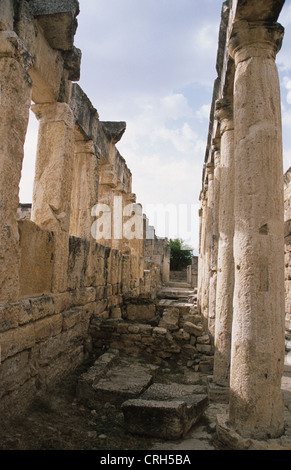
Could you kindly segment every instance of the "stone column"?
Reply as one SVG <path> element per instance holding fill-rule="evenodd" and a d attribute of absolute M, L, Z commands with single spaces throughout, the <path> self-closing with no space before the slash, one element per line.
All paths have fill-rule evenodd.
<path fill-rule="evenodd" d="M 93 207 L 97 204 L 98 200 L 99 170 L 99 160 L 96 154 L 93 141 L 76 141 L 75 146 L 73 177 L 71 203 L 70 234 L 76 237 L 83 238 L 90 240 L 91 236 L 91 229 L 93 221 L 91 214 Z"/>
<path fill-rule="evenodd" d="M 207 171 L 207 201 L 205 217 L 205 246 L 204 269 L 203 284 L 202 313 L 204 320 L 205 326 L 208 327 L 209 313 L 209 289 L 211 274 L 212 243 L 213 239 L 212 237 L 213 217 L 213 208 L 214 186 L 214 166 L 212 163 L 208 163 L 206 171 Z"/>
<path fill-rule="evenodd" d="M 49 104 L 33 105 L 32 109 L 39 121 L 39 131 L 36 163 L 31 220 L 44 229 L 54 231 L 56 235 L 54 268 L 53 285 L 53 291 L 61 292 L 67 289 L 67 270 L 71 199 L 73 158 L 74 154 L 74 116 L 69 106 L 65 103 L 51 103 Z"/>
<path fill-rule="evenodd" d="M 280 437 L 284 430 L 284 408 L 281 390 L 281 380 L 284 363 L 284 235 L 282 141 L 279 79 L 275 61 L 275 57 L 281 46 L 284 30 L 280 24 L 252 23 L 241 21 L 234 23 L 229 50 L 235 61 L 234 106 L 235 152 L 235 217 L 234 250 L 235 277 L 230 388 L 230 424 L 241 436 L 261 439 Z"/>
<path fill-rule="evenodd" d="M 19 278 L 20 258 L 19 237 L 17 219 L 17 212 L 19 201 L 19 185 L 21 177 L 22 164 L 24 153 L 24 142 L 27 129 L 31 100 L 32 84 L 28 71 L 32 64 L 32 60 L 27 51 L 23 49 L 23 44 L 13 31 L 0 31 L 0 108 L 1 112 L 0 125 L 0 246 L 0 301 L 16 301 L 19 294 Z"/>
<path fill-rule="evenodd" d="M 123 223 L 119 219 L 115 220 L 116 212 L 116 207 L 121 205 L 119 200 L 114 201 L 114 194 L 118 184 L 116 172 L 114 166 L 108 163 L 102 163 L 102 159 L 101 161 L 99 176 L 98 204 L 99 209 L 95 215 L 98 217 L 94 223 L 96 228 L 94 235 L 92 234 L 97 242 L 105 246 L 112 248 L 112 241 L 116 234 L 120 235 L 120 224 Z"/>
<path fill-rule="evenodd" d="M 206 208 L 207 204 L 205 187 L 200 195 L 201 203 L 201 207 L 199 211 L 199 219 L 200 223 L 199 236 L 199 247 L 198 270 L 198 280 L 197 297 L 197 301 L 198 311 L 201 315 L 202 311 L 204 290 L 204 272 L 205 264 L 205 230 Z"/>
<path fill-rule="evenodd" d="M 125 204 L 125 193 L 122 189 L 120 183 L 118 183 L 116 188 L 113 191 L 113 198 L 112 221 L 113 232 L 112 237 L 112 243 L 111 245 L 112 249 L 123 251 L 123 215 Z"/>
<path fill-rule="evenodd" d="M 199 217 L 199 244 L 198 265 L 198 272 L 197 293 L 197 302 L 198 312 L 201 313 L 201 296 L 202 274 L 203 261 L 202 252 L 202 242 L 203 216 L 203 206 L 202 191 L 200 197 L 201 202 L 201 206 L 198 213 Z"/>
<path fill-rule="evenodd" d="M 219 234 L 218 230 L 219 212 L 220 177 L 220 137 L 212 140 L 212 148 L 214 164 L 213 181 L 213 202 L 212 207 L 211 246 L 210 276 L 209 287 L 209 305 L 208 326 L 212 344 L 214 343 L 215 327 L 216 305 L 216 296 L 217 274 L 218 241 Z"/>
<path fill-rule="evenodd" d="M 219 212 L 218 233 L 219 231 L 217 270 L 216 309 L 215 332 L 215 353 L 213 381 L 218 385 L 227 388 L 226 393 L 226 399 L 228 402 L 231 347 L 232 313 L 233 309 L 232 305 L 233 301 L 234 275 L 233 245 L 234 225 L 234 144 L 233 107 L 233 102 L 227 99 L 221 99 L 216 104 L 216 118 L 220 123 L 221 144 L 220 157 L 220 181 Z"/>

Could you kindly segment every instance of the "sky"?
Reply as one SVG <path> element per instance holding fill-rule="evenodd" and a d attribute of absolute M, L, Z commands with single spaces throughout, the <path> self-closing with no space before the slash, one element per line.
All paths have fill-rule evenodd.
<path fill-rule="evenodd" d="M 126 121 L 127 129 L 117 147 L 132 172 L 133 191 L 159 237 L 181 238 L 194 249 L 194 254 L 198 252 L 199 221 L 198 216 L 200 191 L 214 81 L 216 77 L 216 60 L 222 0 L 130 0 L 80 0 L 80 11 L 74 45 L 82 50 L 81 76 L 79 84 L 97 110 L 101 121 Z M 291 166 L 291 0 L 287 0 L 278 22 L 286 28 L 283 46 L 277 57 L 281 88 L 284 157 L 284 172 Z M 25 154 L 20 193 L 20 202 L 31 202 L 37 129 L 35 117 L 31 114 L 25 149 Z"/>

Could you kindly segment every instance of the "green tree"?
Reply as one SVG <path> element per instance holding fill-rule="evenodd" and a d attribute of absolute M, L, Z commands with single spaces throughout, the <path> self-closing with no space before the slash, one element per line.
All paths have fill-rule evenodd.
<path fill-rule="evenodd" d="M 192 264 L 193 249 L 185 244 L 183 240 L 179 238 L 174 239 L 169 239 L 169 245 L 171 250 L 170 259 L 170 269 L 176 271 L 184 270 L 187 266 Z"/>

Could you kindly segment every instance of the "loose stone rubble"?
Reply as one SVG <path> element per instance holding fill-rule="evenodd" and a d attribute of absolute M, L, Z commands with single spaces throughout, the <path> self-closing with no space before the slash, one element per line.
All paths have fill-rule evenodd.
<path fill-rule="evenodd" d="M 188 267 L 186 277 L 170 278 L 170 252 L 167 240 L 158 237 L 132 192 L 132 173 L 116 146 L 126 130 L 126 122 L 102 121 L 90 99 L 78 84 L 82 53 L 74 44 L 79 8 L 79 1 L 0 0 L 0 87 L 1 91 L 0 158 L 0 416 L 5 423 L 27 410 L 31 402 L 82 364 L 91 363 L 79 380 L 75 396 L 87 406 L 102 406 L 104 400 L 122 407 L 126 427 L 134 433 L 162 437 L 167 441 L 183 439 L 191 446 L 199 444 L 187 441 L 205 415 L 217 420 L 216 435 L 220 446 L 235 449 L 291 449 L 290 366 L 291 339 L 290 254 L 290 169 L 283 178 L 280 91 L 275 59 L 283 41 L 284 27 L 277 23 L 285 0 L 230 0 L 223 2 L 217 61 L 217 78 L 215 82 L 201 193 L 199 258 Z M 24 154 L 23 150 L 30 111 L 34 113 L 39 123 L 37 153 L 32 205 L 19 205 L 19 185 Z M 204 385 L 156 382 L 157 372 L 173 364 L 207 379 Z"/>

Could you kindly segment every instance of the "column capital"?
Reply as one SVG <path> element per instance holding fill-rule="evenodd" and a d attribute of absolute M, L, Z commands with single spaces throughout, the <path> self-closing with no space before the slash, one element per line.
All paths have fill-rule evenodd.
<path fill-rule="evenodd" d="M 209 162 L 208 164 L 207 162 L 206 168 L 206 172 L 208 180 L 208 181 L 213 180 L 214 176 L 214 164 L 213 162 Z"/>
<path fill-rule="evenodd" d="M 234 130 L 233 115 L 233 99 L 231 98 L 221 98 L 223 99 L 218 99 L 215 104 L 215 118 L 220 124 L 220 130 L 221 136 L 225 131 Z"/>
<path fill-rule="evenodd" d="M 212 145 L 211 147 L 213 155 L 214 163 L 214 168 L 216 168 L 219 166 L 220 162 L 220 158 L 221 142 L 221 138 L 219 137 L 217 137 L 212 139 Z"/>
<path fill-rule="evenodd" d="M 220 137 L 216 137 L 212 139 L 211 146 L 213 152 L 219 152 L 220 150 L 221 141 Z"/>
<path fill-rule="evenodd" d="M 35 113 L 37 119 L 43 122 L 64 122 L 69 128 L 73 128 L 75 124 L 75 120 L 73 112 L 70 107 L 67 103 L 57 102 L 52 103 L 36 104 L 31 106 L 31 110 Z"/>
<path fill-rule="evenodd" d="M 91 140 L 87 141 L 83 141 L 79 140 L 81 141 L 75 141 L 75 148 L 74 150 L 75 154 L 90 154 L 95 155 L 95 149 L 94 142 Z"/>
<path fill-rule="evenodd" d="M 231 56 L 235 61 L 236 65 L 239 63 L 252 57 L 259 57 L 272 58 L 274 59 L 281 48 L 284 35 L 284 27 L 278 23 L 258 22 L 249 22 L 245 20 L 241 20 L 234 23 L 233 28 L 229 42 L 229 52 Z"/>

